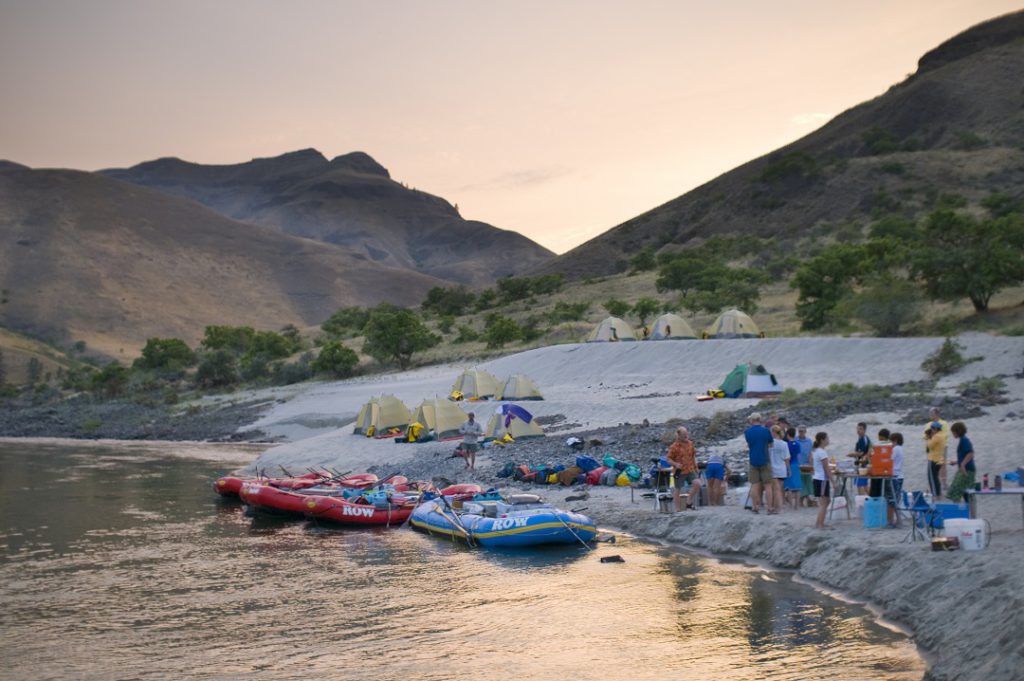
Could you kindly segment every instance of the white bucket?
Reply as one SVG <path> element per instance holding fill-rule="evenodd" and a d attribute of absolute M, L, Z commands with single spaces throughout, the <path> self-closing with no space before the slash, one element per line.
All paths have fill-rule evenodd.
<path fill-rule="evenodd" d="M 863 518 L 863 512 L 865 501 L 868 497 L 867 495 L 855 495 L 855 501 L 856 517 Z"/>
<path fill-rule="evenodd" d="M 986 547 L 990 539 L 990 530 L 987 526 L 988 522 L 983 519 L 946 519 L 944 523 L 944 537 L 955 537 L 959 539 L 960 548 L 967 551 L 973 551 L 980 550 Z"/>

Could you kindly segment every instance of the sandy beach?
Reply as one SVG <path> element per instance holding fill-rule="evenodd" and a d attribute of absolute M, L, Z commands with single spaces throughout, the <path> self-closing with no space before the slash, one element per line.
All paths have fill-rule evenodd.
<path fill-rule="evenodd" d="M 677 514 L 658 513 L 651 502 L 623 488 L 589 488 L 588 511 L 603 527 L 720 554 L 741 555 L 776 567 L 796 570 L 803 577 L 874 606 L 880 615 L 911 629 L 932 663 L 926 679 L 1017 679 L 1024 668 L 1024 528 L 1019 497 L 985 500 L 981 513 L 993 529 L 990 547 L 978 552 L 933 553 L 927 541 L 905 542 L 907 530 L 863 530 L 860 520 L 837 513 L 830 530 L 814 530 L 811 508 L 770 517 L 748 513 L 734 493 L 727 506 Z M 555 462 L 573 460 L 564 443 L 566 433 L 647 420 L 655 425 L 751 407 L 758 401 L 741 399 L 698 402 L 695 396 L 715 387 L 738 362 L 763 363 L 785 387 L 802 391 L 836 384 L 889 385 L 927 379 L 920 363 L 940 346 L 943 339 L 795 338 L 756 340 L 583 344 L 553 346 L 511 355 L 478 365 L 501 378 L 521 372 L 534 378 L 546 399 L 527 404 L 534 416 L 563 416 L 544 440 Z M 461 480 L 472 479 L 452 464 L 443 470 L 439 462 L 454 447 L 450 441 L 405 446 L 351 435 L 351 425 L 361 405 L 373 395 L 394 394 L 413 409 L 423 398 L 447 395 L 457 374 L 472 365 L 452 364 L 342 381 L 263 391 L 244 396 L 274 403 L 252 427 L 291 441 L 267 449 L 247 470 L 325 465 L 344 470 L 374 469 L 459 471 Z M 976 334 L 960 337 L 964 356 L 981 358 L 939 381 L 933 394 L 955 394 L 960 384 L 978 377 L 1001 377 L 1006 387 L 1006 402 L 985 408 L 985 414 L 965 421 L 977 453 L 978 473 L 1000 474 L 1024 464 L 1024 447 L 1016 433 L 1024 424 L 1024 339 Z M 853 448 L 855 423 L 866 420 L 871 435 L 884 426 L 908 432 L 904 490 L 926 489 L 924 454 L 916 435 L 923 426 L 895 426 L 906 413 L 877 411 L 850 415 L 827 423 L 807 423 L 811 432 L 829 431 L 838 456 Z M 491 483 L 498 458 L 485 450 L 478 461 L 477 480 Z M 734 458 L 745 455 L 742 431 L 714 447 Z M 543 487 L 536 490 L 557 503 L 580 488 Z M 481 401 L 463 406 L 488 416 L 497 405 Z"/>

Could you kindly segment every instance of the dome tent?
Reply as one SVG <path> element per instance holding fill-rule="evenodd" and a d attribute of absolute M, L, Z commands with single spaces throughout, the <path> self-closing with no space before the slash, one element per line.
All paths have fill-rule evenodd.
<path fill-rule="evenodd" d="M 704 330 L 704 338 L 712 339 L 758 338 L 763 337 L 763 333 L 752 319 L 745 313 L 736 309 L 732 309 L 723 313 L 709 326 Z"/>
<path fill-rule="evenodd" d="M 678 315 L 671 313 L 666 313 L 654 320 L 648 340 L 692 339 L 696 339 L 697 335 L 687 321 Z"/>
<path fill-rule="evenodd" d="M 531 414 L 523 408 L 516 405 L 507 404 L 499 407 L 491 417 L 484 430 L 483 442 L 487 442 L 503 438 L 507 434 L 514 439 L 521 439 L 535 437 L 543 437 L 544 433 Z"/>
<path fill-rule="evenodd" d="M 423 424 L 428 430 L 433 431 L 434 437 L 439 440 L 451 439 L 459 436 L 459 428 L 467 419 L 466 413 L 453 401 L 436 397 L 423 400 L 417 408 L 413 417 L 413 421 Z"/>
<path fill-rule="evenodd" d="M 381 437 L 387 435 L 388 429 L 404 430 L 409 424 L 411 420 L 410 410 L 396 397 L 389 395 L 383 395 L 379 397 L 374 397 L 364 404 L 357 417 L 353 434 L 361 434 L 370 437 Z"/>
<path fill-rule="evenodd" d="M 544 399 L 536 385 L 529 377 L 523 374 L 513 374 L 507 378 L 500 391 L 498 399 L 507 401 L 538 400 Z"/>
<path fill-rule="evenodd" d="M 486 371 L 474 368 L 465 370 L 456 380 L 452 388 L 452 393 L 460 393 L 463 399 L 484 399 L 493 398 L 497 393 L 499 384 L 498 379 Z"/>
<path fill-rule="evenodd" d="M 767 371 L 763 365 L 750 363 L 738 364 L 726 377 L 718 389 L 725 393 L 726 397 L 734 398 L 741 397 L 762 397 L 781 394 L 782 388 L 775 376 Z"/>
<path fill-rule="evenodd" d="M 636 334 L 634 330 L 630 325 L 619 318 L 610 316 L 601 321 L 591 332 L 585 342 L 599 342 L 632 341 L 636 341 Z"/>

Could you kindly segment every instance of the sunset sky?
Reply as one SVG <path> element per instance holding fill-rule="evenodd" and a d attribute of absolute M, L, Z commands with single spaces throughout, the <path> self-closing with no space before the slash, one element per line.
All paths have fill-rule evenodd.
<path fill-rule="evenodd" d="M 330 157 L 356 150 L 366 151 L 391 171 L 393 178 L 458 204 L 463 216 L 521 232 L 560 253 L 732 168 L 808 133 L 850 106 L 876 96 L 914 71 L 920 55 L 975 23 L 1020 8 L 1020 0 L 694 1 L 523 0 L 493 1 L 191 0 L 0 0 L 0 157 L 36 167 L 108 168 L 170 155 L 201 163 L 235 163 L 312 146 Z"/>

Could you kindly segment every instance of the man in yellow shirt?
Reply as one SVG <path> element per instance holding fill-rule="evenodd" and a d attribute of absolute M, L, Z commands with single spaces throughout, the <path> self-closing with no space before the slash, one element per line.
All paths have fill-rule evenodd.
<path fill-rule="evenodd" d="M 933 502 L 938 501 L 941 496 L 943 482 L 941 478 L 942 471 L 945 467 L 945 457 L 946 437 L 941 423 L 937 421 L 931 423 L 929 427 L 925 432 L 926 447 L 928 463 L 928 477 L 930 489 L 933 497 Z"/>
<path fill-rule="evenodd" d="M 950 433 L 950 428 L 948 422 L 942 419 L 940 415 L 940 411 L 938 407 L 932 407 L 929 411 L 930 420 L 927 428 L 931 428 L 937 423 L 941 428 L 938 433 L 942 446 L 942 466 L 939 474 L 939 478 L 943 486 L 947 485 L 946 468 L 945 464 L 948 458 L 948 440 Z M 925 439 L 927 443 L 928 438 L 926 434 Z"/>

